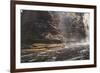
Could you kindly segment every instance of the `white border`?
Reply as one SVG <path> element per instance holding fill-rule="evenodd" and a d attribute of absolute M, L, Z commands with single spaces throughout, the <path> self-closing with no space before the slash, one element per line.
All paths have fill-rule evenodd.
<path fill-rule="evenodd" d="M 18 4 L 20 5 L 16 5 L 16 23 L 15 21 L 16 25 L 16 69 L 30 68 L 34 68 L 47 67 L 53 67 L 57 66 L 55 67 L 60 66 L 69 66 L 80 65 L 93 64 L 94 62 L 94 35 L 93 37 L 94 33 L 94 10 L 92 9 L 76 8 L 62 7 L 58 7 L 46 6 L 42 6 L 28 5 L 22 5 Z M 90 25 L 89 26 L 91 31 L 90 32 L 90 60 L 86 60 L 76 61 L 65 61 L 51 62 L 39 62 L 35 63 L 37 62 L 33 63 L 20 63 L 21 59 L 20 58 L 21 56 L 20 51 L 21 53 L 20 44 L 20 21 L 21 23 L 20 18 L 20 11 L 21 9 L 30 10 L 36 10 L 49 11 L 47 10 L 52 11 L 58 11 L 73 12 L 89 12 L 90 14 Z"/>

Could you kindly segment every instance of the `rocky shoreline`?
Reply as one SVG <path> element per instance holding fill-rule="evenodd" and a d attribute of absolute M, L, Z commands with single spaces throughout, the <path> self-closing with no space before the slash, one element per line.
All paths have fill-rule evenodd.
<path fill-rule="evenodd" d="M 22 49 L 21 52 L 21 61 L 22 63 L 37 62 L 45 62 L 58 61 L 62 61 L 67 60 L 65 61 L 70 60 L 84 60 L 89 59 L 89 45 L 83 45 L 79 46 L 69 47 L 65 48 L 57 47 L 54 45 L 56 47 L 52 47 L 48 49 L 49 48 L 43 48 L 43 44 L 42 43 L 42 48 L 40 49 Z"/>

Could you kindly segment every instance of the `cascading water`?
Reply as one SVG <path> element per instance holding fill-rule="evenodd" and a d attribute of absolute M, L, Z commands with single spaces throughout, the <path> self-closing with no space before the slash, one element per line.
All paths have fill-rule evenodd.
<path fill-rule="evenodd" d="M 70 45 L 71 46 L 75 46 L 76 45 L 77 47 L 77 44 L 80 45 L 84 44 L 82 45 L 86 44 L 85 45 L 90 43 L 88 43 L 89 39 L 89 27 L 88 29 L 89 25 L 88 26 L 89 22 L 89 14 L 87 13 L 81 13 L 77 14 L 79 13 L 64 12 L 60 12 L 58 13 L 57 14 L 59 18 L 59 27 L 57 28 L 59 28 L 61 33 L 63 37 L 63 41 L 65 45 L 65 49 L 66 48 Z M 84 31 L 82 33 L 70 31 L 74 29 L 75 29 L 78 31 L 78 29 L 82 29 Z M 75 40 L 78 39 L 79 36 L 75 35 L 72 34 L 78 34 L 76 33 L 80 34 L 81 39 L 77 40 L 79 41 Z M 81 38 L 84 36 L 81 37 L 81 34 L 85 34 L 85 38 Z M 73 23 L 76 27 L 77 25 L 77 28 L 73 27 L 72 29 Z M 79 26 L 84 26 L 80 28 Z M 70 37 L 72 38 L 67 38 Z M 73 38 L 76 37 L 77 37 L 77 38 Z M 77 43 L 74 43 L 75 42 Z"/>
<path fill-rule="evenodd" d="M 85 29 L 86 37 L 85 41 L 88 42 L 89 42 L 89 13 L 85 13 L 83 17 L 84 29 Z"/>

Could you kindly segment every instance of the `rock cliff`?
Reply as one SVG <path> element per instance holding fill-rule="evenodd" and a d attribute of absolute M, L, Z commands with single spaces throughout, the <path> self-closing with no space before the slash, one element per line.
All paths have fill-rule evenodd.
<path fill-rule="evenodd" d="M 68 12 L 64 12 L 50 11 L 38 11 L 26 10 L 22 10 L 21 15 L 21 48 L 30 48 L 31 45 L 35 43 L 66 43 L 66 44 L 70 42 L 80 42 L 82 40 L 86 39 L 87 36 L 88 28 L 84 22 L 84 15 L 85 13 Z M 86 30 L 87 28 L 87 31 L 84 30 Z"/>

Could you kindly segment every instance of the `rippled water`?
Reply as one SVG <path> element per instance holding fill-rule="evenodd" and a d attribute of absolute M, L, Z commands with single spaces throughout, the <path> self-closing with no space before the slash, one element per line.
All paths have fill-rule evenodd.
<path fill-rule="evenodd" d="M 33 49 L 26 49 L 22 50 L 21 57 L 21 61 L 22 63 L 37 62 L 43 62 L 58 61 L 63 61 L 67 60 L 65 61 L 70 60 L 84 60 L 89 59 L 89 46 L 87 45 L 83 45 L 81 46 L 73 47 L 69 48 L 71 47 L 63 48 L 58 48 L 54 47 L 56 48 L 44 49 L 37 49 L 39 50 Z"/>

